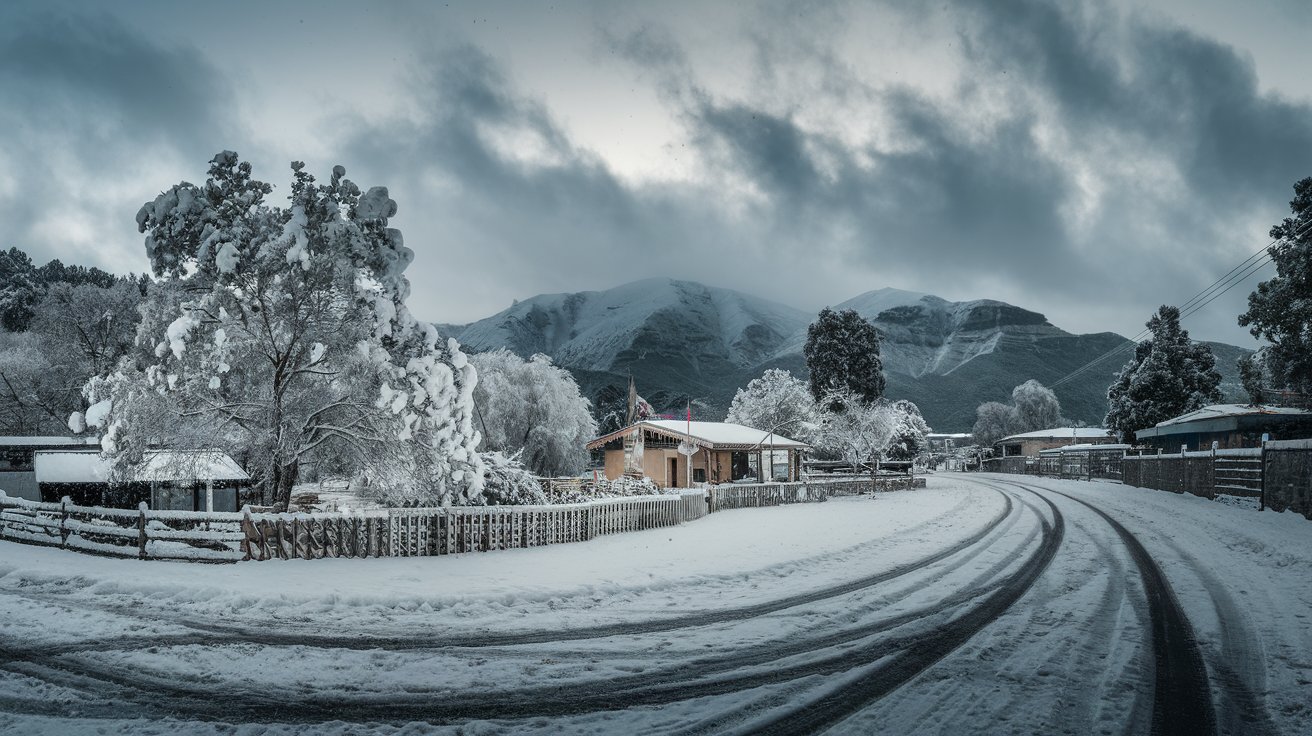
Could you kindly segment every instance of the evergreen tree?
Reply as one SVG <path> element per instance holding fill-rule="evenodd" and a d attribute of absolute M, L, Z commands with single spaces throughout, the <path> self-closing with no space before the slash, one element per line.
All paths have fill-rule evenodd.
<path fill-rule="evenodd" d="M 57 284 L 76 286 L 88 285 L 108 289 L 123 281 L 139 283 L 135 277 L 130 276 L 122 278 L 96 268 L 88 268 L 80 265 L 66 266 L 57 258 L 38 268 L 28 255 L 17 247 L 5 251 L 0 249 L 0 327 L 15 333 L 27 330 L 36 312 L 37 306 L 50 287 Z"/>
<path fill-rule="evenodd" d="M 40 278 L 36 268 L 27 254 L 17 248 L 11 248 L 7 251 L 0 250 L 0 327 L 12 332 L 25 331 L 33 316 L 34 309 L 42 294 Z"/>
<path fill-rule="evenodd" d="M 1220 375 L 1215 369 L 1215 360 L 1210 348 L 1202 343 L 1195 343 L 1180 325 L 1179 308 L 1163 305 L 1147 324 L 1152 335 L 1137 345 L 1134 357 L 1126 364 L 1108 390 L 1109 410 L 1104 422 L 1107 427 L 1118 432 L 1127 441 L 1133 441 L 1135 431 L 1153 426 L 1160 422 L 1220 401 Z"/>
<path fill-rule="evenodd" d="M 1264 402 L 1264 379 L 1260 355 L 1257 353 L 1242 356 L 1237 362 L 1242 385 L 1248 397 L 1251 406 L 1261 406 Z"/>
<path fill-rule="evenodd" d="M 1295 198 L 1289 203 L 1293 214 L 1271 229 L 1270 234 L 1277 242 L 1267 250 L 1277 270 L 1274 277 L 1259 284 L 1248 300 L 1248 310 L 1237 318 L 1240 325 L 1249 327 L 1252 335 L 1271 343 L 1264 349 L 1263 362 L 1271 386 L 1279 388 L 1288 388 L 1302 395 L 1312 394 L 1312 294 L 1312 176 L 1294 184 Z"/>
<path fill-rule="evenodd" d="M 883 395 L 885 385 L 880 354 L 880 335 L 876 327 L 853 310 L 835 311 L 826 307 L 808 328 L 804 351 L 809 373 L 809 384 L 812 395 L 819 401 L 828 401 L 830 410 L 839 410 L 843 407 L 834 403 L 845 391 L 863 403 L 872 403 Z"/>

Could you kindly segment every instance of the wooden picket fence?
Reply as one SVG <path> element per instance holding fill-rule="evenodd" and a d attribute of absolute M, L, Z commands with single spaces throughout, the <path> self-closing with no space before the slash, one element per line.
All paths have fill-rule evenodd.
<path fill-rule="evenodd" d="M 707 488 L 708 502 L 711 512 L 742 508 L 764 507 L 807 502 L 820 502 L 835 496 L 857 495 L 875 490 L 886 491 L 925 486 L 925 479 L 908 476 L 879 476 L 874 481 L 868 476 L 852 476 L 837 478 L 813 479 L 802 482 L 751 484 L 723 484 Z"/>
<path fill-rule="evenodd" d="M 61 548 L 85 553 L 142 559 L 221 562 L 358 557 L 428 556 L 520 548 L 584 541 L 605 535 L 672 526 L 698 519 L 710 513 L 731 509 L 826 501 L 831 496 L 864 493 L 873 489 L 870 477 L 852 477 L 791 483 L 739 484 L 689 490 L 681 494 L 604 498 L 580 503 L 534 506 L 403 508 L 316 513 L 219 513 L 150 510 L 143 504 L 136 510 L 75 506 L 67 498 L 56 504 L 9 497 L 0 490 L 0 539 Z M 924 478 L 881 477 L 875 487 L 881 490 L 924 486 Z"/>
<path fill-rule="evenodd" d="M 578 542 L 610 534 L 671 526 L 700 518 L 708 513 L 704 493 L 699 490 L 684 494 L 600 499 L 583 503 L 542 506 L 511 506 L 391 509 L 343 514 L 247 514 L 243 523 L 242 558 L 252 560 L 352 557 L 425 556 L 508 549 Z"/>

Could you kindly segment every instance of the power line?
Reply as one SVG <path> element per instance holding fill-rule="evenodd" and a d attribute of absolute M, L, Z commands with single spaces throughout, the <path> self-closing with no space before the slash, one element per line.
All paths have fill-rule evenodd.
<path fill-rule="evenodd" d="M 1181 305 L 1181 320 L 1195 313 L 1244 280 L 1271 261 L 1270 249 L 1282 240 L 1275 239 L 1245 259 L 1239 264 Z M 1145 329 L 1125 343 L 1097 357 L 1048 386 L 1054 388 L 1064 384 L 1083 374 L 1108 358 L 1128 351 L 1149 334 L 1151 330 Z M 1296 239 L 1312 229 L 1311 220 L 1289 239 Z M 1235 278 L 1235 273 L 1243 271 Z"/>

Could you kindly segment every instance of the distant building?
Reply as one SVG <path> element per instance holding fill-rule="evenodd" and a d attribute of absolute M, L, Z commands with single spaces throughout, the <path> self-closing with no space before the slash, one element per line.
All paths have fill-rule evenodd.
<path fill-rule="evenodd" d="M 33 466 L 35 452 L 42 450 L 80 448 L 98 445 L 98 440 L 92 437 L 45 436 L 0 436 L 0 489 L 10 496 L 39 502 L 40 497 Z"/>
<path fill-rule="evenodd" d="M 1002 457 L 1021 456 L 1035 457 L 1043 450 L 1061 447 L 1074 444 L 1103 444 L 1118 443 L 1120 439 L 1108 430 L 1100 428 L 1085 428 L 1063 427 L 1017 434 L 1000 439 L 994 445 L 996 456 Z"/>
<path fill-rule="evenodd" d="M 239 511 L 242 493 L 250 488 L 250 477 L 230 456 L 218 450 L 149 450 L 126 479 L 111 481 L 109 464 L 96 451 L 46 450 L 35 452 L 34 469 L 41 501 L 57 502 L 67 495 L 77 505 L 132 509 L 144 500 L 154 510 Z"/>
<path fill-rule="evenodd" d="M 800 478 L 802 455 L 810 446 L 785 436 L 736 424 L 698 421 L 658 420 L 643 420 L 590 441 L 586 448 L 603 453 L 605 477 L 612 480 L 624 475 L 644 476 L 662 487 L 687 487 L 690 475 L 692 484 L 723 483 L 752 478 L 795 480 Z M 680 452 L 681 445 L 693 454 Z M 770 469 L 763 474 L 759 471 L 762 467 Z"/>
<path fill-rule="evenodd" d="M 956 448 L 965 447 L 973 444 L 973 435 L 969 433 L 930 433 L 926 435 L 929 453 L 949 453 Z"/>
<path fill-rule="evenodd" d="M 1260 447 L 1263 433 L 1273 440 L 1303 439 L 1312 438 L 1312 411 L 1292 408 L 1254 406 L 1239 404 L 1218 404 L 1204 407 L 1135 432 L 1137 442 L 1167 452 L 1178 452 L 1183 445 L 1192 451 L 1208 450 L 1215 441 L 1219 449 Z"/>

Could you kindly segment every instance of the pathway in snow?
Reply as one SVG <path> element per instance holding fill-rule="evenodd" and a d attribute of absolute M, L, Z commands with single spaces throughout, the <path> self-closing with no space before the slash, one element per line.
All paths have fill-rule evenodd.
<path fill-rule="evenodd" d="M 21 733 L 424 733 L 431 732 L 871 733 L 1306 732 L 1312 724 L 1303 696 L 1312 679 L 1308 618 L 1312 605 L 1312 525 L 1304 520 L 1111 484 L 952 474 L 932 477 L 928 489 L 808 505 L 724 512 L 684 526 L 553 547 L 441 558 L 295 561 L 212 566 L 107 560 L 0 542 L 0 730 Z"/>

